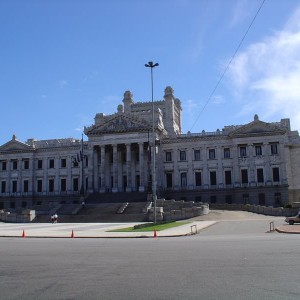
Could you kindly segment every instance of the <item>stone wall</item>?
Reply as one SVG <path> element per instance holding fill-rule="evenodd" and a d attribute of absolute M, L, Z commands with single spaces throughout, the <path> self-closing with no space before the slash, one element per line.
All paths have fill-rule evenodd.
<path fill-rule="evenodd" d="M 255 213 L 260 214 L 275 216 L 284 216 L 288 217 L 289 216 L 293 216 L 297 215 L 299 209 L 297 208 L 290 208 L 276 207 L 267 206 L 253 205 L 245 204 L 247 205 L 239 204 L 211 204 L 210 207 L 211 209 L 222 210 L 238 210 L 251 212 Z"/>
<path fill-rule="evenodd" d="M 208 204 L 204 203 L 199 203 L 192 201 L 186 201 L 188 202 L 182 200 L 178 201 L 173 200 L 158 199 L 156 205 L 157 205 L 156 210 L 156 221 L 160 221 L 183 220 L 209 213 L 209 208 Z M 148 217 L 149 222 L 154 220 L 154 214 L 153 216 L 154 211 L 153 207 L 149 210 Z"/>
<path fill-rule="evenodd" d="M 2 210 L 0 212 L 0 220 L 4 222 L 19 223 L 28 223 L 34 220 L 36 215 L 35 214 L 35 210 L 31 210 L 28 209 L 24 210 L 20 213 L 15 212 L 11 212 Z"/>

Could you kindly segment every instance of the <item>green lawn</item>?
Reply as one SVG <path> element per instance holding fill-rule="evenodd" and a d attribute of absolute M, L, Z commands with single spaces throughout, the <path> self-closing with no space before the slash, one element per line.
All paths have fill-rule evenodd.
<path fill-rule="evenodd" d="M 167 229 L 176 227 L 184 225 L 189 223 L 191 222 L 185 221 L 180 221 L 176 222 L 172 222 L 163 224 L 153 224 L 146 227 L 136 229 L 133 227 L 124 228 L 113 230 L 108 231 L 110 232 L 145 232 L 154 231 L 154 229 L 157 231 L 161 231 Z"/>

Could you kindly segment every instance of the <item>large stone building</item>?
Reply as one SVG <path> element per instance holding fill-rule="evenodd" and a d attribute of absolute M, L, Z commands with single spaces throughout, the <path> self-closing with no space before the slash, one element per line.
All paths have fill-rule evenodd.
<path fill-rule="evenodd" d="M 172 87 L 166 87 L 163 101 L 154 101 L 154 117 L 156 149 L 156 184 L 159 197 L 218 203 L 250 203 L 263 205 L 280 206 L 288 202 L 299 201 L 300 193 L 300 139 L 297 131 L 291 131 L 289 119 L 284 119 L 276 123 L 261 122 L 256 114 L 253 121 L 245 125 L 227 126 L 215 132 L 182 133 L 181 124 L 181 101 L 175 97 Z M 47 201 L 66 201 L 84 192 L 85 197 L 97 194 L 99 199 L 118 193 L 129 198 L 135 193 L 140 193 L 145 201 L 147 192 L 151 192 L 151 147 L 153 143 L 152 122 L 152 102 L 134 102 L 132 93 L 127 90 L 124 94 L 123 104 L 118 106 L 116 113 L 106 116 L 102 113 L 96 114 L 94 124 L 83 130 L 89 141 L 84 142 L 74 139 L 36 140 L 30 139 L 23 143 L 15 138 L 0 147 L 0 208 L 10 208 L 27 207 Z"/>

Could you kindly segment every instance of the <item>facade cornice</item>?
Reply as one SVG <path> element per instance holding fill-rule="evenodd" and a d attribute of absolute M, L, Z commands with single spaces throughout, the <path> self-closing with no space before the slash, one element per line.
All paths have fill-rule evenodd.
<path fill-rule="evenodd" d="M 84 132 L 87 136 L 101 136 L 106 134 L 119 133 L 145 132 L 148 132 L 152 130 L 151 124 L 145 120 L 141 120 L 137 118 L 127 114 L 122 113 L 118 114 L 108 121 L 102 124 L 98 125 L 93 125 L 89 127 L 85 127 Z"/>
<path fill-rule="evenodd" d="M 205 135 L 203 136 L 187 136 L 181 137 L 179 136 L 175 137 L 171 137 L 163 139 L 161 140 L 162 144 L 183 143 L 188 142 L 206 141 L 219 140 L 229 139 L 229 137 L 228 136 L 220 135 L 209 135 L 205 136 Z"/>

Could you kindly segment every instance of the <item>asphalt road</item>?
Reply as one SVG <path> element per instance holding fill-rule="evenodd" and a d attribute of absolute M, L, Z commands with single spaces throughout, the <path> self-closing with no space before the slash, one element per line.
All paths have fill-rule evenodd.
<path fill-rule="evenodd" d="M 133 239 L 24 239 L 4 238 L 0 239 L 0 299 L 199 299 L 295 299 L 300 297 L 299 276 L 300 264 L 299 260 L 300 236 L 275 233 L 267 233 L 269 218 L 254 220 L 249 214 L 242 220 L 223 218 L 219 223 L 208 228 L 196 236 L 173 238 Z M 281 222 L 280 218 L 275 221 Z"/>

